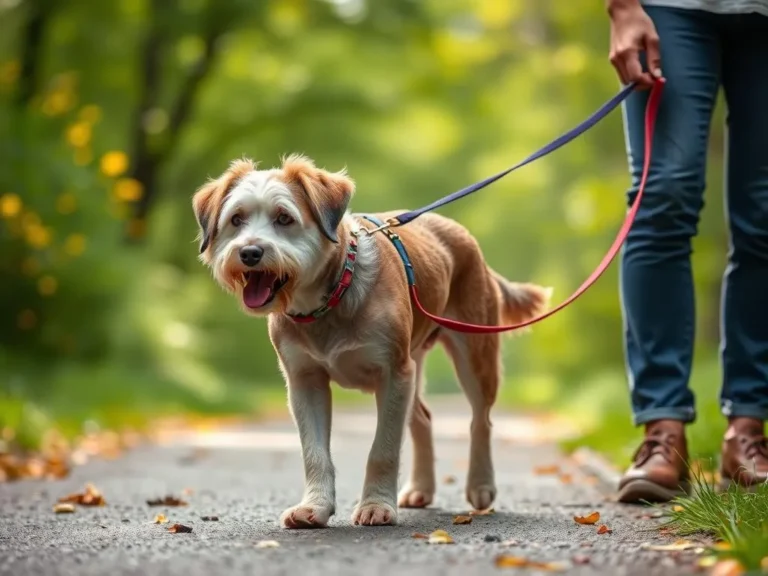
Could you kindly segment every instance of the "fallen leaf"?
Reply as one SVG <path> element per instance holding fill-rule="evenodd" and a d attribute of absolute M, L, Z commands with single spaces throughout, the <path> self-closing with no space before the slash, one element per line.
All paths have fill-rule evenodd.
<path fill-rule="evenodd" d="M 453 544 L 454 541 L 450 535 L 444 530 L 439 529 L 434 531 L 429 535 L 428 540 L 428 544 Z"/>
<path fill-rule="evenodd" d="M 523 557 L 507 555 L 500 555 L 495 558 L 494 563 L 497 568 L 529 568 L 541 571 L 557 572 L 566 570 L 569 566 L 565 563 L 559 562 L 542 562 L 532 561 Z"/>
<path fill-rule="evenodd" d="M 494 508 L 487 508 L 489 509 L 481 510 L 473 510 L 469 512 L 470 517 L 471 516 L 480 516 L 491 515 L 495 514 L 495 512 Z"/>
<path fill-rule="evenodd" d="M 579 565 L 585 565 L 590 563 L 592 559 L 588 556 L 584 555 L 575 555 L 572 559 L 572 563 Z"/>
<path fill-rule="evenodd" d="M 193 528 L 180 524 L 177 523 L 167 529 L 171 533 L 191 533 Z"/>
<path fill-rule="evenodd" d="M 172 507 L 185 506 L 189 505 L 187 503 L 179 498 L 172 496 L 168 495 L 163 498 L 159 498 L 145 501 L 150 506 L 167 506 Z"/>
<path fill-rule="evenodd" d="M 685 510 L 683 506 L 679 505 L 676 505 L 672 507 L 673 512 L 679 513 L 684 511 Z"/>
<path fill-rule="evenodd" d="M 565 474 L 560 474 L 559 479 L 563 484 L 570 484 L 573 482 L 573 478 L 571 474 L 569 474 L 563 473 Z"/>
<path fill-rule="evenodd" d="M 612 533 L 612 529 L 603 524 L 604 525 L 600 525 L 596 533 L 600 535 L 604 534 L 608 534 Z"/>
<path fill-rule="evenodd" d="M 161 513 L 156 515 L 153 521 L 154 524 L 161 524 L 168 523 L 169 519 L 163 514 Z"/>
<path fill-rule="evenodd" d="M 421 533 L 414 533 L 410 536 L 414 539 L 429 539 L 429 536 L 425 534 Z"/>
<path fill-rule="evenodd" d="M 596 511 L 586 516 L 574 516 L 575 522 L 585 525 L 594 525 L 599 521 L 600 517 L 600 513 Z"/>
<path fill-rule="evenodd" d="M 265 540 L 257 542 L 256 547 L 257 548 L 276 548 L 280 547 L 280 543 L 278 541 L 272 540 Z"/>
<path fill-rule="evenodd" d="M 462 515 L 458 515 L 453 518 L 453 524 L 456 525 L 460 525 L 469 524 L 473 521 L 471 516 Z"/>
<path fill-rule="evenodd" d="M 699 544 L 685 540 L 679 540 L 671 544 L 663 545 L 653 545 L 649 543 L 640 544 L 642 549 L 657 551 L 680 551 L 693 549 L 701 547 Z"/>
<path fill-rule="evenodd" d="M 219 517 L 217 516 L 202 516 L 201 519 L 203 521 L 219 521 Z"/>
<path fill-rule="evenodd" d="M 100 491 L 91 483 L 87 483 L 83 493 L 74 493 L 58 499 L 60 503 L 67 503 L 76 504 L 84 506 L 104 506 L 106 503 Z"/>
<path fill-rule="evenodd" d="M 56 514 L 71 513 L 75 513 L 75 506 L 70 503 L 58 503 L 54 505 L 53 510 Z"/>
<path fill-rule="evenodd" d="M 719 562 L 715 564 L 711 572 L 711 576 L 740 576 L 746 573 L 741 564 L 737 560 L 731 559 L 727 559 Z"/>
<path fill-rule="evenodd" d="M 552 475 L 557 474 L 561 471 L 559 465 L 542 465 L 540 466 L 536 466 L 533 470 L 534 474 L 539 475 Z"/>
<path fill-rule="evenodd" d="M 447 485 L 455 484 L 457 480 L 455 476 L 451 475 L 446 475 L 443 479 L 443 483 Z"/>

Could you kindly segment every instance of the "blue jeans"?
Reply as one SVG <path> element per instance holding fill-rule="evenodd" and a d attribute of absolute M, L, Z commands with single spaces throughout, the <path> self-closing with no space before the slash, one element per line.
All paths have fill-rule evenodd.
<path fill-rule="evenodd" d="M 667 80 L 660 106 L 647 191 L 622 253 L 621 292 L 626 357 L 630 378 L 631 398 L 635 425 L 658 419 L 674 419 L 691 423 L 695 418 L 694 396 L 689 387 L 695 332 L 695 307 L 690 255 L 703 201 L 708 136 L 717 94 L 722 85 L 728 107 L 726 157 L 727 178 L 726 209 L 731 239 L 722 297 L 722 374 L 721 403 L 723 414 L 768 420 L 768 18 L 756 14 L 720 15 L 700 11 L 659 7 L 645 7 L 659 32 L 663 73 Z M 625 102 L 624 117 L 632 185 L 628 195 L 630 203 L 635 197 L 643 163 L 644 113 L 648 92 L 636 92 Z"/>

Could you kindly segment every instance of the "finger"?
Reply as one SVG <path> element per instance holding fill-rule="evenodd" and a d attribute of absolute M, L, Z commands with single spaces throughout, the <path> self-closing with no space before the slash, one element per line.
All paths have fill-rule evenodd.
<path fill-rule="evenodd" d="M 627 75 L 628 83 L 636 82 L 643 87 L 648 87 L 653 84 L 653 80 L 649 73 L 644 73 L 640 61 L 638 52 L 636 50 L 632 50 L 625 53 L 623 60 Z"/>
<path fill-rule="evenodd" d="M 611 64 L 613 65 L 621 81 L 622 85 L 628 84 L 627 77 L 627 73 L 626 68 L 622 59 L 616 54 L 612 53 L 610 57 Z"/>
<path fill-rule="evenodd" d="M 660 44 L 658 36 L 653 35 L 646 38 L 645 47 L 647 62 L 647 66 L 650 73 L 654 78 L 662 78 L 661 60 L 660 49 Z"/>

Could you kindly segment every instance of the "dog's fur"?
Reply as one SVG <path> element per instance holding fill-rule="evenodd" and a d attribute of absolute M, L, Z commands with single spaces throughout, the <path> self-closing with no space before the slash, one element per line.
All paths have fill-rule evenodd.
<path fill-rule="evenodd" d="M 499 334 L 471 335 L 440 329 L 412 307 L 402 261 L 385 234 L 361 235 L 352 284 L 338 306 L 311 324 L 295 323 L 286 313 L 308 313 L 319 307 L 339 278 L 353 231 L 359 231 L 365 221 L 346 212 L 355 185 L 343 172 L 331 173 L 316 167 L 310 159 L 295 155 L 283 160 L 282 167 L 261 171 L 249 160 L 234 161 L 223 175 L 199 188 L 192 201 L 200 229 L 200 256 L 221 286 L 244 300 L 244 274 L 250 270 L 269 271 L 284 282 L 271 301 L 253 310 L 243 303 L 245 313 L 268 317 L 268 330 L 287 384 L 290 409 L 300 434 L 305 472 L 305 490 L 302 502 L 284 512 L 280 521 L 289 528 L 325 526 L 335 511 L 335 475 L 330 452 L 331 406 L 330 381 L 375 394 L 378 416 L 376 432 L 367 464 L 362 496 L 351 518 L 356 525 L 396 524 L 397 507 L 423 507 L 431 504 L 436 488 L 430 413 L 423 400 L 423 365 L 426 352 L 438 341 L 447 349 L 472 410 L 470 461 L 465 495 L 475 509 L 487 509 L 496 496 L 490 444 L 490 410 L 496 398 L 501 375 Z M 432 213 L 397 230 L 411 258 L 423 305 L 432 312 L 462 321 L 491 325 L 523 321 L 545 311 L 551 290 L 534 285 L 509 282 L 488 267 L 474 238 L 458 223 Z M 396 495 L 401 447 L 406 424 L 415 446 L 410 482 Z M 258 265 L 248 269 L 237 256 L 242 247 L 257 245 L 265 250 Z M 282 212 L 295 221 L 281 226 L 276 220 Z M 384 220 L 398 214 L 393 212 L 377 215 Z"/>

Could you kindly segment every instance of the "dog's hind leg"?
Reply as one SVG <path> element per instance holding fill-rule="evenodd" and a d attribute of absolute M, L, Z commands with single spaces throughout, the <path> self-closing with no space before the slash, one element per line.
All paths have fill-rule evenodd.
<path fill-rule="evenodd" d="M 424 370 L 423 366 L 426 351 L 422 350 L 414 355 L 414 360 L 416 364 L 416 377 L 414 399 L 409 418 L 409 425 L 413 448 L 413 459 L 410 480 L 400 492 L 397 505 L 404 508 L 420 508 L 428 506 L 432 502 L 435 491 L 435 474 L 434 451 L 432 433 L 431 413 L 423 401 L 422 396 L 424 385 Z"/>
<path fill-rule="evenodd" d="M 470 335 L 447 331 L 441 340 L 452 359 L 461 386 L 470 403 L 472 411 L 470 454 L 469 469 L 466 486 L 466 497 L 475 509 L 482 510 L 490 507 L 496 497 L 496 490 L 491 450 L 491 430 L 490 411 L 496 399 L 501 374 L 499 334 L 474 334 Z"/>

